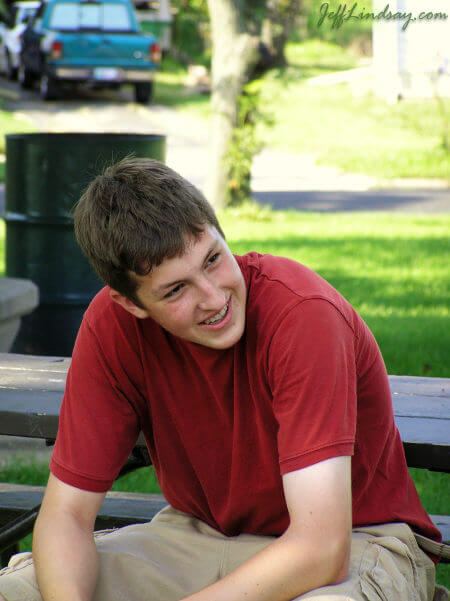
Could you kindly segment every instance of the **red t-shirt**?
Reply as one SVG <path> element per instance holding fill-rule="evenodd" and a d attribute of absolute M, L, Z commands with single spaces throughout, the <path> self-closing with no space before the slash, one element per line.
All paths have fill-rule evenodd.
<path fill-rule="evenodd" d="M 142 429 L 164 497 L 175 508 L 197 517 L 229 536 L 244 532 L 265 535 L 281 535 L 290 521 L 282 489 L 281 475 L 335 456 L 352 455 L 353 525 L 404 521 L 425 535 L 439 540 L 439 534 L 422 507 L 406 466 L 400 435 L 395 427 L 388 379 L 380 351 L 368 327 L 349 304 L 329 283 L 307 268 L 289 259 L 251 253 L 237 258 L 247 284 L 246 328 L 242 339 L 228 350 L 212 349 L 174 337 L 151 319 L 139 320 L 111 301 L 107 287 L 96 296 L 86 313 L 76 341 L 61 411 L 59 431 L 50 467 L 54 475 L 66 483 L 82 489 L 101 492 L 109 489 Z"/>

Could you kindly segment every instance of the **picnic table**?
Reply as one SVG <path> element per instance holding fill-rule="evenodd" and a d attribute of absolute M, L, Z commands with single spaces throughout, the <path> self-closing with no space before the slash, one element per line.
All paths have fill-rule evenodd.
<path fill-rule="evenodd" d="M 0 353 L 0 435 L 6 435 L 42 439 L 51 444 L 55 441 L 58 425 L 58 417 L 70 358 L 21 355 Z M 412 467 L 450 473 L 450 379 L 390 375 L 389 380 L 392 392 L 395 420 L 401 436 L 408 465 Z M 5 544 L 2 537 L 10 544 L 7 555 L 20 537 L 31 530 L 43 492 L 36 487 L 22 487 L 0 483 L 0 550 L 5 561 Z M 108 493 L 99 515 L 96 527 L 109 527 L 112 523 L 119 526 L 136 521 L 148 521 L 165 502 L 161 495 L 136 495 L 132 498 L 123 493 L 115 494 Z M 150 463 L 142 433 L 121 474 Z M 450 540 L 450 516 L 431 516 L 440 529 L 446 542 Z M 8 521 L 16 518 L 25 512 L 25 516 L 11 527 Z"/>

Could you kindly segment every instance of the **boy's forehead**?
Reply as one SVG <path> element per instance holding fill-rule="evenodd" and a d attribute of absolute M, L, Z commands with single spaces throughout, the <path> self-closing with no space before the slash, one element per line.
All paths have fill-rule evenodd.
<path fill-rule="evenodd" d="M 170 257 L 166 257 L 161 264 L 152 267 L 151 271 L 147 275 L 141 276 L 136 276 L 139 286 L 145 284 L 150 287 L 153 293 L 158 294 L 166 287 L 188 276 L 190 271 L 201 265 L 211 251 L 224 240 L 214 226 L 205 226 L 202 232 L 197 236 L 190 234 L 185 234 L 185 242 L 183 254 Z"/>

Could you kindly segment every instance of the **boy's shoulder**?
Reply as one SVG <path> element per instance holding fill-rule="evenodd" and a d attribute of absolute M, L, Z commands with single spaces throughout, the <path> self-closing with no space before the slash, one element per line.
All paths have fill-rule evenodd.
<path fill-rule="evenodd" d="M 236 257 L 245 279 L 247 287 L 247 305 L 246 309 L 247 331 L 258 331 L 260 336 L 265 331 L 269 336 L 292 310 L 299 311 L 298 315 L 312 315 L 329 317 L 329 312 L 331 307 L 345 319 L 352 329 L 356 329 L 357 314 L 348 301 L 328 282 L 317 273 L 304 265 L 288 258 L 270 255 L 263 255 L 252 252 L 240 257 Z"/>
<path fill-rule="evenodd" d="M 341 295 L 325 279 L 308 267 L 294 260 L 284 257 L 267 254 L 262 255 L 256 252 L 250 252 L 245 255 L 236 257 L 245 278 L 250 299 L 256 293 L 276 294 L 277 297 L 286 298 L 286 297 L 304 300 L 311 298 L 323 298 L 330 301 L 337 298 Z"/>
<path fill-rule="evenodd" d="M 97 293 L 90 303 L 84 315 L 83 321 L 87 324 L 92 331 L 103 336 L 106 332 L 113 333 L 116 325 L 120 330 L 133 329 L 136 318 L 111 299 L 109 286 L 105 286 Z"/>

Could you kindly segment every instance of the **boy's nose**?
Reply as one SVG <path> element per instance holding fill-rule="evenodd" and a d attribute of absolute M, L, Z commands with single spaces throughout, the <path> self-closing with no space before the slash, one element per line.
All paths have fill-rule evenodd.
<path fill-rule="evenodd" d="M 219 311 L 223 308 L 226 302 L 226 294 L 216 283 L 206 277 L 202 282 L 200 287 L 201 299 L 198 305 L 201 310 L 210 312 Z"/>

